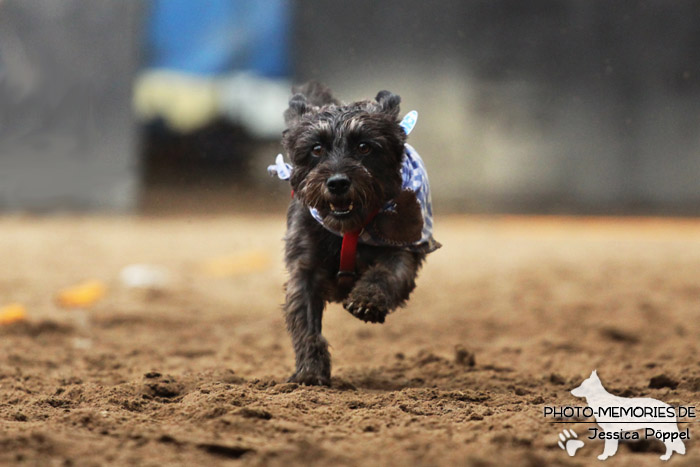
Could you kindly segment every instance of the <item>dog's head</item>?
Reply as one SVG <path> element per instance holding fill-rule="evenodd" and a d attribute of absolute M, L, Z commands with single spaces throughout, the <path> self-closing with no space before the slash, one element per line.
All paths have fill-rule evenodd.
<path fill-rule="evenodd" d="M 587 397 L 598 394 L 602 391 L 604 391 L 602 384 L 597 374 L 597 370 L 594 370 L 589 377 L 585 380 L 577 387 L 571 390 L 571 394 L 577 397 Z"/>
<path fill-rule="evenodd" d="M 343 232 L 359 229 L 371 213 L 399 194 L 401 190 L 401 179 L 400 170 L 406 136 L 398 121 L 400 97 L 388 91 L 380 91 L 374 100 L 361 101 L 343 105 L 336 100 L 327 88 L 317 83 L 310 83 L 296 90 L 284 115 L 287 127 L 283 134 L 283 144 L 293 165 L 290 181 L 296 197 L 306 205 L 315 208 L 322 217 L 325 225 L 332 229 Z"/>

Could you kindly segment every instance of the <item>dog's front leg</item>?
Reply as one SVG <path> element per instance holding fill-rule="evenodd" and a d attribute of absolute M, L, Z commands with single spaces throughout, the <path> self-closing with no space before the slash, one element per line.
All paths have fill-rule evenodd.
<path fill-rule="evenodd" d="M 321 295 L 320 282 L 311 271 L 306 271 L 296 268 L 291 271 L 291 276 L 286 288 L 285 316 L 287 328 L 292 338 L 296 359 L 296 372 L 289 378 L 290 382 L 312 385 L 330 385 L 330 379 L 331 365 L 327 342 L 321 333 L 321 329 L 324 301 Z"/>
<path fill-rule="evenodd" d="M 604 460 L 612 456 L 617 452 L 618 446 L 618 439 L 605 439 L 604 450 L 602 454 L 598 456 L 598 460 Z"/>
<path fill-rule="evenodd" d="M 423 254 L 404 250 L 388 249 L 385 253 L 379 256 L 373 265 L 363 273 L 343 303 L 344 308 L 359 319 L 367 322 L 384 323 L 386 314 L 405 303 L 415 286 L 415 279 L 419 268 L 424 258 Z"/>

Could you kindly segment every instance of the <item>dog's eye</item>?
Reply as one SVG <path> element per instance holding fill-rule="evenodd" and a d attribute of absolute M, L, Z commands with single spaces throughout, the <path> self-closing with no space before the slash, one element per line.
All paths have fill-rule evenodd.
<path fill-rule="evenodd" d="M 323 148 L 319 143 L 312 148 L 311 153 L 314 157 L 320 157 L 323 153 Z"/>
<path fill-rule="evenodd" d="M 364 155 L 368 154 L 371 150 L 371 148 L 370 144 L 363 142 L 358 145 L 358 151 L 359 153 Z"/>

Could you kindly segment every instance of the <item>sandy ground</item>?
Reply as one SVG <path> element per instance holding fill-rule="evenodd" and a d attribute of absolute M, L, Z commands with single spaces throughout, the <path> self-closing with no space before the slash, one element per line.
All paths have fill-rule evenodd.
<path fill-rule="evenodd" d="M 0 217 L 0 305 L 18 301 L 28 308 L 28 321 L 0 327 L 0 464 L 47 465 L 307 465 L 596 465 L 604 442 L 590 441 L 571 458 L 556 445 L 558 432 L 571 426 L 583 437 L 592 423 L 553 424 L 542 415 L 544 405 L 586 405 L 568 393 L 596 368 L 609 391 L 624 396 L 647 396 L 682 405 L 700 405 L 700 221 L 680 220 L 437 217 L 436 237 L 445 247 L 429 257 L 409 306 L 391 315 L 383 326 L 361 323 L 336 304 L 328 308 L 323 332 L 332 345 L 334 376 L 332 388 L 302 387 L 285 382 L 294 361 L 280 311 L 285 274 L 281 262 L 283 213 L 265 216 L 71 217 Z M 119 281 L 120 268 L 135 262 L 166 266 L 172 275 L 165 289 L 147 292 L 125 288 Z M 61 309 L 54 301 L 57 290 L 87 279 L 103 280 L 109 288 L 105 297 L 86 311 Z M 622 445 L 609 465 L 657 465 L 664 446 L 657 441 Z M 700 444 L 691 438 L 685 456 L 673 455 L 672 465 L 700 465 Z M 649 388 L 652 377 L 667 376 L 659 388 Z M 698 425 L 689 423 L 691 436 L 700 436 Z"/>

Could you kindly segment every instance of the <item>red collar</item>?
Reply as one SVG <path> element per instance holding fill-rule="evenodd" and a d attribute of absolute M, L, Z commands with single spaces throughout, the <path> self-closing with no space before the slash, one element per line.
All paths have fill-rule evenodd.
<path fill-rule="evenodd" d="M 355 276 L 356 256 L 358 239 L 363 230 L 373 219 L 380 210 L 376 208 L 366 219 L 361 228 L 343 234 L 340 256 L 340 261 L 339 270 L 337 274 L 338 280 L 341 285 L 349 285 L 354 282 Z"/>
<path fill-rule="evenodd" d="M 356 273 L 355 272 L 357 245 L 359 237 L 363 230 L 374 218 L 378 213 L 380 209 L 376 209 L 370 213 L 361 227 L 353 231 L 344 233 L 341 248 L 339 269 L 337 276 L 340 285 L 344 287 L 349 287 L 354 281 Z M 291 192 L 292 199 L 294 196 L 294 189 Z"/>

